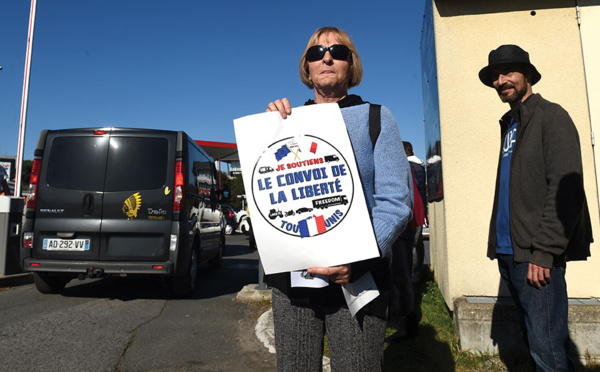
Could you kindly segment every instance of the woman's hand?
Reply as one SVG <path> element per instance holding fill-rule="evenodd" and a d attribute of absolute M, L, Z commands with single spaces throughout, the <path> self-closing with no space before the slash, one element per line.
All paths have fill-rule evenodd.
<path fill-rule="evenodd" d="M 312 267 L 307 269 L 308 273 L 314 274 L 327 275 L 332 282 L 339 284 L 345 283 L 349 282 L 351 275 L 351 267 L 350 263 L 349 264 L 331 267 Z"/>
<path fill-rule="evenodd" d="M 277 111 L 279 111 L 283 119 L 286 119 L 289 114 L 290 116 L 292 111 L 291 106 L 289 100 L 286 98 L 282 98 L 268 104 L 268 109 L 267 107 L 266 112 Z"/>

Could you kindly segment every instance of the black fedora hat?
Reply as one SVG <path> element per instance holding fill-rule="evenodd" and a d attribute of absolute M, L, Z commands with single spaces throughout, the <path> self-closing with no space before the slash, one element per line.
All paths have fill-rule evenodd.
<path fill-rule="evenodd" d="M 530 63 L 529 54 L 517 45 L 503 45 L 494 50 L 489 53 L 488 62 L 488 66 L 484 67 L 479 73 L 479 77 L 482 83 L 489 87 L 493 87 L 493 83 L 490 71 L 492 67 L 505 64 L 520 64 L 529 66 L 532 72 L 531 79 L 531 85 L 535 85 L 541 78 L 541 74 L 537 70 L 534 65 Z"/>

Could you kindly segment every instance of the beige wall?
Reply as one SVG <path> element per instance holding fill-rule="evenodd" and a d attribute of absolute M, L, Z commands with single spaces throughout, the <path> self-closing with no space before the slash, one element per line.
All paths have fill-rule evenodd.
<path fill-rule="evenodd" d="M 595 141 L 598 142 L 600 133 L 600 45 L 598 42 L 598 35 L 600 35 L 600 1 L 596 0 L 577 1 L 580 8 L 581 28 L 580 26 L 583 55 L 588 93 L 588 100 L 592 125 L 592 130 L 595 134 Z M 596 164 L 600 164 L 600 151 L 595 151 L 595 160 Z M 598 171 L 596 171 L 596 179 L 599 177 Z"/>
<path fill-rule="evenodd" d="M 517 44 L 530 53 L 531 60 L 543 77 L 534 87 L 534 92 L 562 105 L 571 115 L 578 129 L 582 146 L 586 190 L 596 240 L 600 240 L 600 231 L 596 182 L 580 37 L 574 1 L 520 1 L 484 2 L 472 0 L 434 0 L 434 28 L 436 45 L 444 186 L 444 201 L 430 205 L 432 261 L 438 282 L 448 306 L 452 309 L 453 299 L 463 296 L 498 296 L 500 280 L 496 263 L 486 258 L 487 234 L 492 206 L 500 140 L 498 120 L 510 107 L 500 101 L 495 91 L 483 85 L 478 78 L 478 71 L 487 64 L 488 52 L 502 44 Z M 596 243 L 592 248 L 593 257 L 585 263 L 572 263 L 568 265 L 567 278 L 570 297 L 600 297 L 600 253 Z M 508 294 L 502 288 L 502 295 Z"/>

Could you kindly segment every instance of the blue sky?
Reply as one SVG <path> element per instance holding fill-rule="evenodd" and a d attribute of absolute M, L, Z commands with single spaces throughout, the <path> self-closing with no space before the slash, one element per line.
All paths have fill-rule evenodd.
<path fill-rule="evenodd" d="M 348 32 L 356 45 L 363 64 L 364 74 L 362 83 L 349 91 L 368 101 L 388 106 L 397 120 L 403 140 L 412 142 L 418 157 L 425 158 L 420 59 L 420 43 L 425 1 L 279 1 L 105 0 L 39 0 L 37 5 L 24 158 L 31 159 L 40 132 L 44 129 L 110 126 L 183 130 L 197 140 L 235 142 L 232 119 L 264 111 L 269 101 L 288 96 L 293 106 L 300 106 L 315 95 L 299 81 L 298 61 L 311 34 L 321 26 L 337 26 Z M 0 116 L 0 155 L 16 155 L 30 5 L 29 0 L 3 0 L 0 12 Z"/>

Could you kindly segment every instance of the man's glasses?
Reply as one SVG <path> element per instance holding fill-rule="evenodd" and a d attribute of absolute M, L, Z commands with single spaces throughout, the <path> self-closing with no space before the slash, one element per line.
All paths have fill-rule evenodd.
<path fill-rule="evenodd" d="M 306 53 L 306 59 L 311 62 L 322 60 L 326 52 L 329 51 L 333 59 L 338 60 L 348 60 L 351 55 L 351 51 L 347 46 L 339 44 L 335 44 L 328 47 L 325 47 L 321 45 L 316 45 L 309 48 Z"/>

